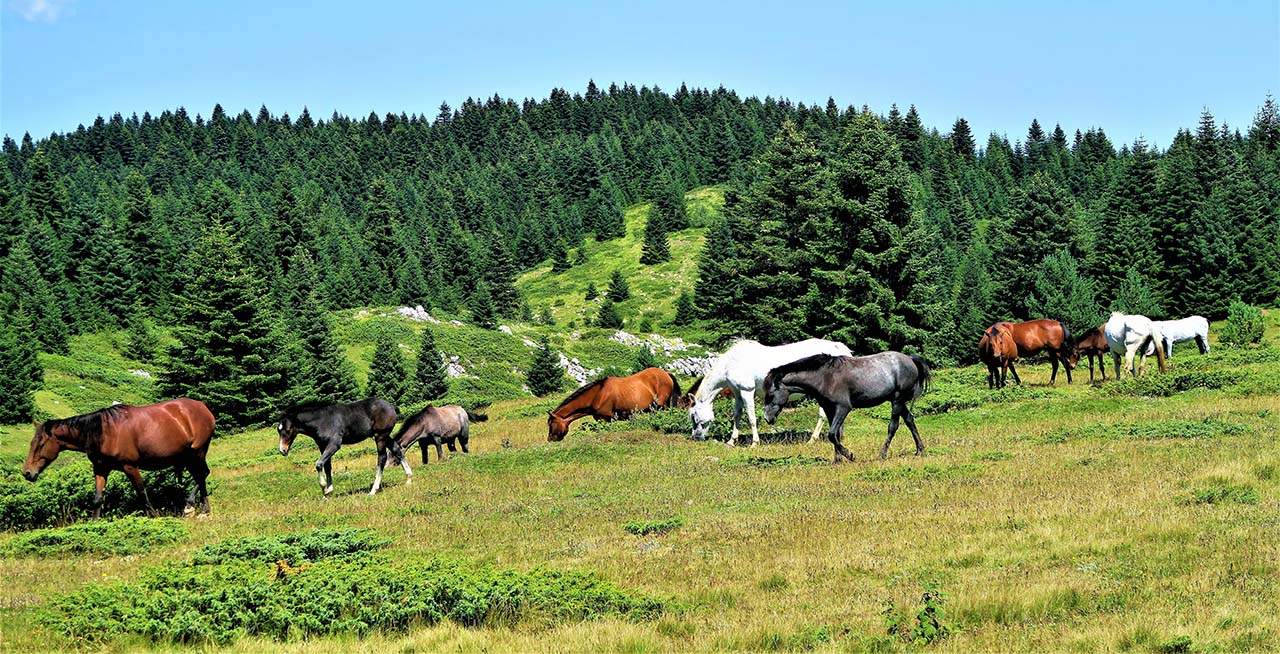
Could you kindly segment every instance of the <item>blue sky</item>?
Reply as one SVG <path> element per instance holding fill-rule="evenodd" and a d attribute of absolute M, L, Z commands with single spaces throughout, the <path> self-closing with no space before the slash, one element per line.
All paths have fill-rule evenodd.
<path fill-rule="evenodd" d="M 435 114 L 441 100 L 457 107 L 466 96 L 545 97 L 555 85 L 580 92 L 591 78 L 603 87 L 614 81 L 661 87 L 724 85 L 744 95 L 787 97 L 795 101 L 866 105 L 879 113 L 916 103 L 926 125 L 947 132 L 958 115 L 967 118 L 982 143 L 992 130 L 1021 140 L 1032 118 L 1069 130 L 1102 126 L 1118 145 L 1140 136 L 1165 148 L 1178 127 L 1193 127 L 1206 106 L 1221 121 L 1245 128 L 1268 93 L 1280 96 L 1280 2 L 1271 0 L 1207 3 L 1173 0 L 1132 2 L 1091 0 L 1054 5 L 1026 2 L 668 2 L 482 2 L 371 2 L 236 0 L 146 2 L 131 0 L 0 0 L 0 134 L 39 137 L 93 123 L 94 116 L 185 108 L 207 116 L 216 102 L 232 113 L 266 107 L 296 117 L 305 104 L 316 117 L 394 112 Z"/>

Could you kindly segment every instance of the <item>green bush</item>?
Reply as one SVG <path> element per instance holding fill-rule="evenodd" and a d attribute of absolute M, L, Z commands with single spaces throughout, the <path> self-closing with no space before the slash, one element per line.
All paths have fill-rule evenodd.
<path fill-rule="evenodd" d="M 1228 309 L 1228 314 L 1225 326 L 1220 330 L 1219 337 L 1220 342 L 1242 345 L 1260 343 L 1265 331 L 1265 324 L 1261 309 L 1237 300 L 1231 303 Z"/>
<path fill-rule="evenodd" d="M 1251 428 L 1243 424 L 1225 421 L 1214 418 L 1205 418 L 1201 420 L 1164 420 L 1149 422 L 1107 423 L 1097 423 L 1057 430 L 1045 439 L 1050 442 L 1063 442 L 1070 439 L 1091 438 L 1106 440 L 1152 440 L 1182 438 L 1188 439 L 1243 435 L 1250 432 Z"/>
<path fill-rule="evenodd" d="M 372 551 L 383 544 L 372 532 L 354 530 L 239 539 L 201 550 L 191 561 L 153 567 L 134 582 L 87 585 L 71 593 L 53 597 L 39 615 L 43 625 L 69 642 L 95 644 L 137 635 L 165 645 L 229 644 L 243 636 L 258 636 L 284 641 L 339 634 L 365 635 L 373 631 L 402 633 L 416 625 L 433 625 L 447 618 L 467 627 L 507 627 L 529 622 L 546 625 L 611 617 L 639 620 L 658 618 L 667 606 L 664 601 L 623 591 L 591 574 L 536 569 L 526 573 L 438 558 L 421 561 L 391 560 Z M 270 561 L 278 552 L 301 557 Z M 344 544 L 333 548 L 321 542 L 337 540 Z"/>
<path fill-rule="evenodd" d="M 1195 389 L 1208 389 L 1212 390 L 1228 388 L 1242 382 L 1246 376 L 1243 372 L 1235 370 L 1193 370 L 1167 374 L 1148 374 L 1138 377 L 1126 376 L 1098 387 L 1098 392 L 1111 396 L 1132 396 L 1167 397 L 1179 392 L 1183 392 Z"/>
<path fill-rule="evenodd" d="M 652 534 L 661 535 L 668 533 L 684 525 L 684 520 L 680 517 L 676 516 L 668 519 L 653 521 L 630 521 L 624 524 L 624 530 L 634 535 L 643 536 Z"/>
<path fill-rule="evenodd" d="M 5 544 L 8 552 L 20 556 L 42 556 L 66 554 L 127 555 L 144 553 L 185 539 L 187 532 L 181 520 L 174 518 L 149 519 L 138 517 L 126 517 L 115 520 L 105 520 L 73 525 L 61 528 L 36 530 L 20 534 Z"/>
<path fill-rule="evenodd" d="M 1241 485 L 1219 482 L 1211 485 L 1193 490 L 1191 496 L 1191 503 L 1198 504 L 1224 504 L 1228 503 L 1247 504 L 1255 504 L 1260 500 L 1256 491 L 1251 485 Z"/>
<path fill-rule="evenodd" d="M 897 609 L 891 601 L 886 602 L 882 613 L 887 633 L 903 641 L 919 646 L 932 644 L 944 639 L 959 630 L 947 621 L 945 611 L 946 595 L 939 590 L 936 582 L 924 583 L 920 608 L 912 620 Z"/>
<path fill-rule="evenodd" d="M 21 477 L 22 462 L 0 462 L 0 530 L 15 530 L 54 526 L 85 519 L 93 515 L 94 479 L 88 460 L 75 453 L 64 453 L 64 457 L 77 457 L 73 462 L 48 468 L 34 484 Z M 183 510 L 192 483 L 187 473 L 172 469 L 142 472 L 145 487 L 153 506 L 161 512 L 178 514 Z M 114 472 L 109 475 L 104 492 L 103 516 L 116 516 L 145 511 L 145 502 L 134 490 L 123 473 Z M 212 494 L 216 484 L 211 480 L 207 483 Z"/>

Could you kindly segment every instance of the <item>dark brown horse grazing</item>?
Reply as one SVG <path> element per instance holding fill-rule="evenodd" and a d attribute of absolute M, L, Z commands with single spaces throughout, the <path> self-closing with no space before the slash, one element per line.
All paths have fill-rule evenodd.
<path fill-rule="evenodd" d="M 1074 350 L 1070 358 L 1070 363 L 1074 368 L 1082 354 L 1088 358 L 1090 369 L 1090 381 L 1094 382 L 1094 360 L 1096 356 L 1103 381 L 1106 380 L 1105 372 L 1106 368 L 1104 356 L 1110 352 L 1104 331 L 1105 325 L 1101 325 L 1088 331 L 1076 342 Z"/>
<path fill-rule="evenodd" d="M 606 377 L 588 384 L 575 391 L 554 410 L 548 413 L 548 441 L 561 441 L 567 433 L 572 422 L 589 416 L 599 420 L 627 419 L 634 413 L 658 407 L 675 407 L 680 393 L 680 386 L 673 375 L 659 368 L 651 367 L 626 377 Z"/>
<path fill-rule="evenodd" d="M 979 358 L 988 368 L 988 381 L 990 389 L 1005 388 L 1008 373 L 1012 372 L 1016 383 L 1021 384 L 1014 363 L 1018 358 L 1018 350 L 1008 327 L 1011 323 L 1001 322 L 986 329 L 978 345 L 978 352 Z"/>
<path fill-rule="evenodd" d="M 443 459 L 442 443 L 447 445 L 451 453 L 456 452 L 455 439 L 459 442 L 464 453 L 468 453 L 469 429 L 470 422 L 482 422 L 488 420 L 488 415 L 474 413 L 458 405 L 447 405 L 439 407 L 429 406 L 405 419 L 400 430 L 393 439 L 406 451 L 416 442 L 420 445 L 423 465 L 428 463 L 428 444 L 435 444 L 438 461 Z"/>
<path fill-rule="evenodd" d="M 1058 321 L 1046 319 L 1038 319 L 1019 323 L 1000 323 L 1007 327 L 1017 347 L 1018 357 L 1025 359 L 1036 355 L 1043 351 L 1047 353 L 1052 366 L 1050 385 L 1055 383 L 1060 361 L 1065 369 L 1068 383 L 1072 382 L 1070 356 L 1074 348 L 1070 332 L 1066 326 Z"/>
<path fill-rule="evenodd" d="M 128 476 L 135 490 L 144 500 L 149 516 L 155 512 L 147 496 L 139 470 L 154 470 L 175 467 L 187 469 L 195 482 L 188 499 L 189 510 L 193 510 L 198 498 L 204 513 L 209 513 L 206 483 L 209 470 L 205 460 L 214 427 L 215 418 L 202 402 L 183 398 L 144 406 L 116 405 L 87 414 L 37 424 L 23 472 L 24 478 L 34 482 L 42 471 L 64 450 L 85 452 L 91 463 L 95 479 L 94 519 L 100 515 L 106 478 L 111 471 L 120 470 Z"/>
<path fill-rule="evenodd" d="M 679 395 L 677 402 L 677 407 L 684 409 L 690 408 L 693 404 L 703 381 L 705 377 L 698 377 L 685 393 Z M 717 396 L 722 399 L 732 399 L 735 395 L 732 388 L 725 386 Z"/>

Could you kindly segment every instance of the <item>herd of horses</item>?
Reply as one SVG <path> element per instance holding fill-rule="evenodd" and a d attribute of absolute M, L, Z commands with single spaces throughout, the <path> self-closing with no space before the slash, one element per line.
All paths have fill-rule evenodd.
<path fill-rule="evenodd" d="M 857 357 L 842 343 L 822 339 L 808 340 L 770 347 L 748 339 L 734 343 L 684 395 L 674 374 L 652 367 L 626 377 L 605 377 L 580 387 L 548 414 L 548 441 L 562 441 L 574 421 L 590 416 L 601 421 L 621 420 L 654 408 L 687 408 L 694 440 L 705 440 L 714 420 L 713 401 L 720 396 L 733 398 L 732 430 L 726 444 L 736 446 L 742 414 L 748 415 L 753 447 L 760 443 L 754 403 L 757 392 L 764 396 L 764 419 L 772 425 L 784 406 L 797 397 L 812 398 L 819 407 L 818 420 L 808 443 L 814 443 L 829 418 L 828 438 L 834 449 L 834 462 L 854 457 L 842 444 L 843 424 L 850 411 L 890 403 L 892 411 L 880 458 L 884 459 L 901 421 L 906 423 L 920 456 L 925 449 L 909 404 L 925 392 L 931 380 L 930 365 L 923 357 L 892 351 Z M 37 423 L 22 475 L 33 483 L 63 449 L 86 453 L 95 476 L 95 519 L 100 513 L 107 474 L 118 469 L 128 477 L 150 513 L 154 513 L 139 471 L 172 468 L 186 469 L 194 480 L 186 511 L 208 512 L 206 455 L 213 436 L 215 417 L 201 401 L 182 398 L 145 406 L 115 405 L 87 414 Z M 1153 321 L 1143 316 L 1113 313 L 1107 322 L 1073 340 L 1069 329 L 1057 320 L 1040 319 L 1020 323 L 998 322 L 982 332 L 977 353 L 987 368 L 989 389 L 1004 388 L 1008 373 L 1020 384 L 1015 362 L 1045 352 L 1052 364 L 1051 385 L 1061 364 L 1069 381 L 1081 354 L 1088 357 L 1093 381 L 1093 358 L 1098 357 L 1104 381 L 1103 353 L 1112 353 L 1117 378 L 1123 369 L 1137 375 L 1153 353 L 1163 374 L 1173 343 L 1196 340 L 1202 354 L 1208 352 L 1208 321 L 1198 315 L 1178 321 Z M 321 453 L 314 467 L 323 497 L 333 492 L 331 460 L 340 447 L 373 438 L 378 455 L 371 495 L 379 492 L 385 467 L 393 462 L 402 466 L 410 484 L 414 475 L 404 452 L 418 443 L 425 465 L 430 444 L 442 459 L 442 444 L 456 453 L 455 442 L 467 453 L 470 423 L 488 419 L 459 405 L 429 406 L 406 418 L 393 435 L 399 417 L 395 406 L 380 398 L 356 402 L 298 408 L 284 412 L 278 421 L 279 453 L 287 455 L 298 433 L 312 437 Z M 1143 358 L 1137 371 L 1132 364 L 1138 353 Z"/>

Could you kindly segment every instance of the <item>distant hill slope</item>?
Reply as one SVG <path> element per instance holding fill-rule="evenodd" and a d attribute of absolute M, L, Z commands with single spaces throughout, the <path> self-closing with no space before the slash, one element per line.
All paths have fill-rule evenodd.
<path fill-rule="evenodd" d="M 579 327 L 594 319 L 602 298 L 591 301 L 585 299 L 586 287 L 593 282 L 602 294 L 614 270 L 620 270 L 630 283 L 631 298 L 619 304 L 618 308 L 628 331 L 657 331 L 696 338 L 702 335 L 689 330 L 682 330 L 668 324 L 674 315 L 675 301 L 682 291 L 692 291 L 696 279 L 697 259 L 703 245 L 706 228 L 721 212 L 724 202 L 723 188 L 707 187 L 686 194 L 686 206 L 693 227 L 671 234 L 670 242 L 671 260 L 660 264 L 644 265 L 639 263 L 645 225 L 651 208 L 650 204 L 635 205 L 625 210 L 626 237 L 603 242 L 586 241 L 587 261 L 559 274 L 552 273 L 549 260 L 520 276 L 516 283 L 537 316 L 544 307 L 549 308 L 557 326 L 568 327 L 570 322 Z M 641 329 L 646 323 L 651 329 Z M 576 253 L 570 252 L 571 262 Z"/>

